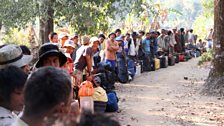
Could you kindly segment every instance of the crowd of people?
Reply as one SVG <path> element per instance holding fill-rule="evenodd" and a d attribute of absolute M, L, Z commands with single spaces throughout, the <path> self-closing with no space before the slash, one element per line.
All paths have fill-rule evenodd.
<path fill-rule="evenodd" d="M 80 90 L 85 91 L 86 89 L 89 95 L 89 91 L 93 91 L 92 97 L 95 103 L 94 108 L 95 112 L 112 112 L 118 110 L 118 99 L 115 90 L 115 82 L 127 83 L 133 80 L 138 70 L 139 65 L 142 72 L 147 71 L 152 71 L 158 69 L 157 62 L 158 60 L 161 68 L 165 68 L 167 64 L 172 65 L 173 58 L 175 62 L 179 61 L 179 55 L 194 57 L 199 56 L 204 50 L 204 46 L 201 40 L 196 44 L 197 38 L 192 29 L 186 31 L 182 28 L 180 30 L 174 29 L 170 30 L 162 29 L 161 32 L 152 30 L 147 32 L 143 31 L 122 34 L 122 30 L 118 29 L 114 32 L 110 33 L 107 38 L 104 34 L 100 34 L 96 37 L 82 36 L 80 39 L 78 34 L 70 35 L 65 32 L 57 33 L 53 32 L 49 34 L 49 41 L 41 46 L 38 53 L 38 60 L 31 66 L 32 56 L 30 50 L 25 46 L 20 46 L 12 44 L 7 44 L 0 46 L 0 126 L 43 126 L 53 122 L 48 120 L 55 117 L 62 120 L 61 123 L 66 123 L 64 116 L 69 117 L 72 125 L 80 125 L 80 126 L 97 124 L 99 126 L 105 122 L 109 126 L 119 126 L 120 124 L 116 121 L 103 115 L 87 114 L 83 111 L 80 115 L 80 108 L 79 101 L 81 95 Z M 72 122 L 70 117 L 77 117 L 81 116 L 81 120 Z M 90 84 L 86 82 L 90 82 L 92 86 L 83 86 Z"/>

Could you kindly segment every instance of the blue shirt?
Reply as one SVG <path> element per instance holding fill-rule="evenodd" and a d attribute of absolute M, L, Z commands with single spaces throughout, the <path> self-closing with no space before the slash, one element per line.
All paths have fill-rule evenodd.
<path fill-rule="evenodd" d="M 149 54 L 150 54 L 150 42 L 151 44 L 150 40 L 146 39 L 145 38 L 142 42 L 143 50 L 144 53 Z"/>

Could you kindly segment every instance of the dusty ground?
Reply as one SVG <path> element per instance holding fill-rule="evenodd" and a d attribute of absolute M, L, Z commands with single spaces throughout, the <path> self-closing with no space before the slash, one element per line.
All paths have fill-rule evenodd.
<path fill-rule="evenodd" d="M 176 64 L 175 66 L 171 66 L 165 69 L 161 69 L 154 72 L 144 73 L 129 84 L 117 84 L 117 91 L 120 102 L 119 101 L 120 112 L 115 114 L 118 118 L 122 126 L 217 126 L 222 125 L 222 119 L 224 116 L 224 104 L 222 104 L 222 98 L 214 97 L 203 96 L 199 93 L 204 81 L 208 74 L 209 70 L 208 68 L 199 68 L 197 65 L 198 59 L 193 59 L 187 62 Z"/>

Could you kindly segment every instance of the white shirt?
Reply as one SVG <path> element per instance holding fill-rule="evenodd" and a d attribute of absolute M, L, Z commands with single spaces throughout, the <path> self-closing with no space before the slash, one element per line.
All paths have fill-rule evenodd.
<path fill-rule="evenodd" d="M 11 126 L 30 126 L 27 124 L 22 120 L 18 117 L 16 120 Z"/>
<path fill-rule="evenodd" d="M 128 41 L 126 39 L 124 42 L 124 48 L 128 48 Z"/>
<path fill-rule="evenodd" d="M 0 126 L 11 126 L 15 121 L 17 117 L 13 112 L 5 108 L 0 106 Z"/>
<path fill-rule="evenodd" d="M 170 45 L 173 47 L 175 47 L 173 46 L 177 44 L 177 43 L 175 39 L 175 35 L 174 33 L 171 37 Z"/>
<path fill-rule="evenodd" d="M 136 55 L 134 42 L 135 41 L 131 40 L 130 48 L 129 49 L 129 53 L 128 54 L 132 56 L 135 56 Z"/>
<path fill-rule="evenodd" d="M 164 35 L 163 38 L 161 34 L 158 38 L 158 44 L 159 48 L 165 48 L 165 41 L 164 40 L 165 36 Z"/>
<path fill-rule="evenodd" d="M 143 40 L 144 39 L 137 39 L 136 42 L 136 50 L 135 48 L 137 55 L 138 53 L 138 51 L 141 44 Z"/>
<path fill-rule="evenodd" d="M 189 32 L 188 35 L 188 42 L 193 43 L 194 43 L 194 34 Z"/>
<path fill-rule="evenodd" d="M 130 43 L 129 53 L 127 53 L 131 56 L 136 56 L 138 53 L 138 51 L 140 43 L 136 40 L 136 47 L 132 38 L 131 40 L 131 45 Z"/>

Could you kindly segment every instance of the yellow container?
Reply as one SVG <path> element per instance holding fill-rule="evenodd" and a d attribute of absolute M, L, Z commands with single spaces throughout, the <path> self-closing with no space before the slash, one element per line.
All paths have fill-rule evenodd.
<path fill-rule="evenodd" d="M 160 69 L 160 59 L 155 58 L 155 68 L 156 70 Z"/>

